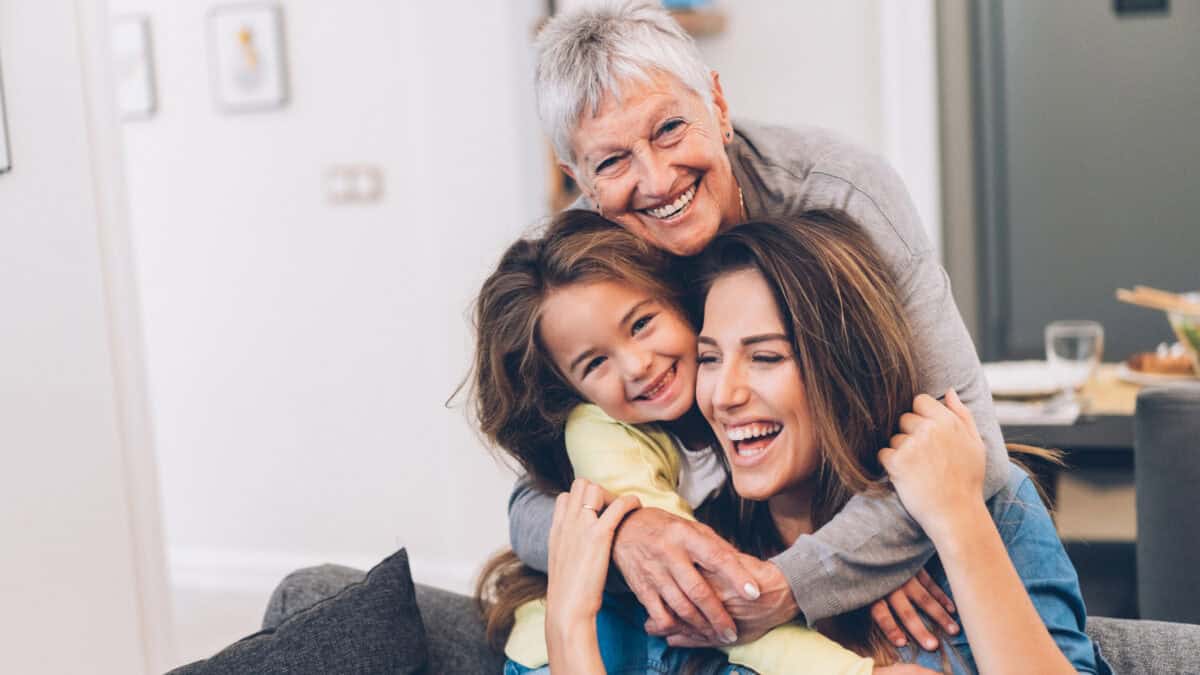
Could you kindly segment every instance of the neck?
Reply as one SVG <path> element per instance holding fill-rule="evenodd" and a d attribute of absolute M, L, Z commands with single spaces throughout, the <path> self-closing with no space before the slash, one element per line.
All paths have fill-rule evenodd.
<path fill-rule="evenodd" d="M 663 426 L 680 439 L 687 448 L 694 450 L 706 448 L 714 442 L 711 428 L 695 405 L 679 419 L 664 423 Z"/>
<path fill-rule="evenodd" d="M 811 534 L 814 530 L 812 518 L 812 506 L 814 482 L 808 481 L 790 488 L 770 498 L 768 502 L 768 507 L 773 520 L 785 544 L 789 546 L 803 534 Z"/>

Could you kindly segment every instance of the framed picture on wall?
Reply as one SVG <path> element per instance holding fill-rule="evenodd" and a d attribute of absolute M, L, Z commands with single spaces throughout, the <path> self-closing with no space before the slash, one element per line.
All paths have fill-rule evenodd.
<path fill-rule="evenodd" d="M 287 102 L 288 92 L 283 33 L 282 12 L 277 4 L 244 4 L 218 7 L 211 10 L 208 17 L 209 48 L 212 86 L 218 107 L 226 112 L 245 112 L 280 108 Z"/>
<path fill-rule="evenodd" d="M 155 113 L 157 106 L 149 25 L 148 18 L 140 16 L 123 16 L 114 19 L 112 25 L 112 47 L 117 90 L 116 95 L 118 106 L 122 119 L 129 120 L 147 119 Z"/>
<path fill-rule="evenodd" d="M 11 157 L 10 155 L 6 114 L 4 89 L 2 72 L 0 72 L 0 174 L 7 172 L 11 169 Z"/>

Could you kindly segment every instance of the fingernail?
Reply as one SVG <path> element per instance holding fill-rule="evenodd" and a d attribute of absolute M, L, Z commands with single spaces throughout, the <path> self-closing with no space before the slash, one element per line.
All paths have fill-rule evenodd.
<path fill-rule="evenodd" d="M 752 584 L 754 583 L 747 582 L 744 587 L 744 591 L 747 598 L 751 600 L 757 600 L 760 596 L 760 592 L 756 585 Z"/>
<path fill-rule="evenodd" d="M 727 629 L 723 634 L 723 639 L 726 644 L 734 644 L 737 640 L 737 636 L 736 632 L 731 629 Z"/>
<path fill-rule="evenodd" d="M 927 650 L 931 651 L 936 649 L 937 645 L 936 641 L 932 639 L 924 642 L 924 646 Z"/>
<path fill-rule="evenodd" d="M 899 639 L 895 640 L 895 642 L 896 646 L 903 647 L 907 645 L 907 641 L 904 639 Z"/>
<path fill-rule="evenodd" d="M 946 630 L 951 634 L 958 634 L 959 630 L 960 630 L 958 625 L 954 623 L 950 623 L 946 625 Z"/>

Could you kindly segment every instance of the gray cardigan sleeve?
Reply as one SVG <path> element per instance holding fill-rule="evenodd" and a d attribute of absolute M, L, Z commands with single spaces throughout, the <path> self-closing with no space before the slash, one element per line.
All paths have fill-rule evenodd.
<path fill-rule="evenodd" d="M 520 560 L 528 566 L 543 572 L 548 571 L 549 533 L 553 517 L 555 499 L 536 489 L 525 476 L 518 479 L 510 496 L 508 505 L 510 545 Z"/>
<path fill-rule="evenodd" d="M 864 171 L 861 164 L 855 172 L 813 171 L 804 182 L 810 207 L 840 208 L 866 229 L 894 275 L 913 334 L 919 374 L 918 390 L 937 397 L 953 386 L 972 413 L 987 448 L 985 499 L 1004 487 L 1009 462 L 979 359 L 951 294 L 949 280 L 921 228 L 917 214 L 899 176 L 880 160 Z M 913 577 L 936 551 L 894 493 L 883 497 L 856 496 L 829 522 L 814 534 L 801 536 L 790 548 L 772 559 L 788 579 L 799 607 L 809 623 L 871 604 Z M 845 175 L 853 175 L 861 182 L 851 182 Z"/>

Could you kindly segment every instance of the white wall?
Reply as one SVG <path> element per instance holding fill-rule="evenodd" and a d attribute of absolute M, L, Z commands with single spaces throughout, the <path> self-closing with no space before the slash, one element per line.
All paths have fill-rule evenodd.
<path fill-rule="evenodd" d="M 779 2 L 775 0 L 728 0 L 717 5 L 728 17 L 727 29 L 719 35 L 702 38 L 697 42 L 710 67 L 718 71 L 733 115 L 782 125 L 809 124 L 837 130 L 877 152 L 883 149 L 884 132 L 881 95 L 880 38 L 881 11 L 878 0 L 840 0 L 836 2 Z"/>
<path fill-rule="evenodd" d="M 150 16 L 160 92 L 160 112 L 150 120 L 125 124 L 132 211 L 145 310 L 150 382 L 158 433 L 167 534 L 177 581 L 186 584 L 230 584 L 267 590 L 290 567 L 325 560 L 366 566 L 402 545 L 411 549 L 418 578 L 460 587 L 489 552 L 506 541 L 505 499 L 512 480 L 482 449 L 461 413 L 442 406 L 470 365 L 465 310 L 500 248 L 536 217 L 544 183 L 530 112 L 524 48 L 532 21 L 506 1 L 473 4 L 470 11 L 446 3 L 283 2 L 292 99 L 282 110 L 238 115 L 218 113 L 209 87 L 205 17 L 211 2 L 113 0 L 113 13 Z M 385 174 L 385 197 L 377 204 L 332 206 L 321 193 L 324 169 L 347 162 L 376 164 Z"/>
<path fill-rule="evenodd" d="M 13 673 L 161 673 L 169 661 L 168 616 L 150 433 L 146 417 L 136 300 L 128 248 L 118 126 L 111 104 L 111 74 L 107 68 L 107 13 L 103 2 L 0 0 L 0 53 L 13 164 L 12 172 L 0 175 L 0 481 L 0 599 L 0 670 Z"/>
<path fill-rule="evenodd" d="M 782 125 L 809 124 L 833 129 L 885 157 L 905 179 L 931 241 L 940 251 L 941 237 L 935 26 L 933 0 L 857 0 L 782 2 L 771 0 L 723 0 L 714 5 L 728 16 L 728 29 L 719 35 L 702 38 L 697 42 L 710 67 L 718 71 L 733 115 Z"/>

